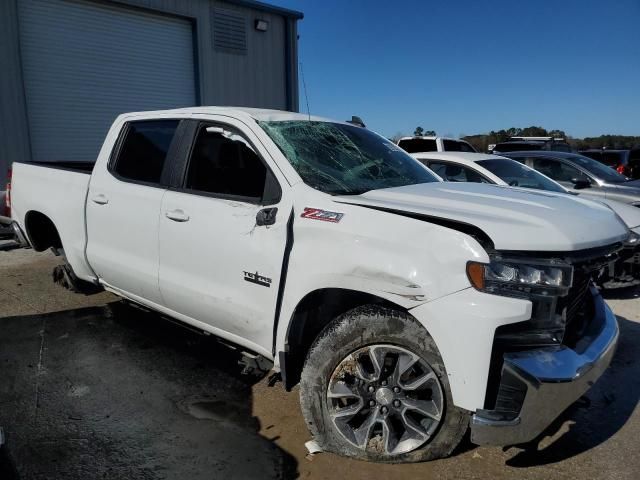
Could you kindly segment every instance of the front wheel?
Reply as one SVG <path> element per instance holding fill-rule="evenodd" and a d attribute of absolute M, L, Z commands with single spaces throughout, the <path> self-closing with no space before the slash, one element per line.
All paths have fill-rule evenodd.
<path fill-rule="evenodd" d="M 355 458 L 385 462 L 412 462 L 429 460 L 448 456 L 461 440 L 468 426 L 468 413 L 453 405 L 444 365 L 433 340 L 422 326 L 407 314 L 373 305 L 357 308 L 343 315 L 330 324 L 313 344 L 307 357 L 301 378 L 300 395 L 302 411 L 310 431 L 325 450 Z"/>

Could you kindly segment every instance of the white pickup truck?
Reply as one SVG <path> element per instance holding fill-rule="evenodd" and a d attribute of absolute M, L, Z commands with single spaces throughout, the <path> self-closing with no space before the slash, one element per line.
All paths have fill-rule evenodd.
<path fill-rule="evenodd" d="M 91 174 L 68 164 L 52 166 L 16 163 L 13 167 L 11 215 L 22 241 L 39 251 L 51 248 L 65 256 L 67 281 L 78 289 L 102 287 L 124 298 L 222 338 L 272 361 L 287 389 L 299 383 L 301 407 L 309 429 L 323 449 L 362 459 L 392 462 L 429 460 L 449 455 L 470 426 L 473 443 L 511 445 L 531 441 L 598 379 L 610 362 L 618 339 L 617 321 L 590 279 L 613 260 L 630 231 L 609 208 L 561 194 L 519 191 L 493 185 L 444 183 L 395 145 L 362 127 L 294 113 L 252 109 L 204 107 L 121 115 L 111 127 Z"/>

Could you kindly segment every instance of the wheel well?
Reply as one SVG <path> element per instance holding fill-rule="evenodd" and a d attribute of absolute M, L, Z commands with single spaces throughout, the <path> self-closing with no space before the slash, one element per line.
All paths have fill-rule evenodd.
<path fill-rule="evenodd" d="M 342 314 L 359 306 L 375 304 L 406 312 L 404 308 L 378 296 L 353 290 L 333 288 L 315 290 L 306 295 L 297 306 L 290 321 L 286 338 L 286 351 L 281 367 L 286 390 L 298 384 L 307 353 L 316 338 L 329 323 Z"/>
<path fill-rule="evenodd" d="M 37 211 L 29 211 L 25 217 L 25 228 L 31 244 L 34 249 L 39 252 L 51 247 L 56 248 L 62 248 L 62 243 L 56 227 L 49 217 Z"/>

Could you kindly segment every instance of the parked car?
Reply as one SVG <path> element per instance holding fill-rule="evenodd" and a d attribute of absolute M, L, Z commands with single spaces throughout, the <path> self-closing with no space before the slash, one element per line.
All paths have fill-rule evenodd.
<path fill-rule="evenodd" d="M 487 183 L 499 185 L 540 190 L 568 195 L 577 195 L 558 183 L 542 174 L 512 159 L 496 155 L 442 152 L 414 154 L 412 155 L 446 181 L 460 182 L 461 181 Z M 596 281 L 605 288 L 621 288 L 640 284 L 640 209 L 620 202 L 601 198 L 597 201 L 605 203 L 620 217 L 634 234 L 619 254 L 619 258 L 611 269 L 604 270 Z"/>
<path fill-rule="evenodd" d="M 562 138 L 544 137 L 512 137 L 507 141 L 496 144 L 490 151 L 490 153 L 501 153 L 517 151 L 531 151 L 538 150 L 571 152 L 572 150 L 569 144 Z"/>
<path fill-rule="evenodd" d="M 559 152 L 550 152 L 527 151 L 523 152 L 510 152 L 502 155 L 520 162 L 544 174 L 562 185 L 569 190 L 596 199 L 614 200 L 640 207 L 640 180 L 632 180 L 597 161 L 579 154 Z"/>
<path fill-rule="evenodd" d="M 478 444 L 514 445 L 532 440 L 598 379 L 610 362 L 619 336 L 618 321 L 590 281 L 597 271 L 611 263 L 630 234 L 623 222 L 606 206 L 564 195 L 543 195 L 491 185 L 441 183 L 433 173 L 388 140 L 362 127 L 290 112 L 216 107 L 122 114 L 111 127 L 92 171 L 16 162 L 13 168 L 11 215 L 23 240 L 38 251 L 52 248 L 65 257 L 64 279 L 72 288 L 102 287 L 132 302 L 216 335 L 272 362 L 288 389 L 299 382 L 301 410 L 309 428 L 322 449 L 355 458 L 391 462 L 421 461 L 450 455 L 471 425 L 471 440 Z"/>
<path fill-rule="evenodd" d="M 627 150 L 605 149 L 590 149 L 579 151 L 580 154 L 598 161 L 614 169 L 619 173 L 633 179 L 640 179 L 640 149 Z"/>
<path fill-rule="evenodd" d="M 398 140 L 397 145 L 407 152 L 412 153 L 435 151 L 451 151 L 476 152 L 475 148 L 469 143 L 463 140 L 436 136 L 414 136 L 412 137 L 404 137 Z"/>

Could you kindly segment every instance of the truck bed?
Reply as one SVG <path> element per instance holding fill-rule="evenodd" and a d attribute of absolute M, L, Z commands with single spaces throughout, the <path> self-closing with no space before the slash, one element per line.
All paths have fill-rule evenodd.
<path fill-rule="evenodd" d="M 85 254 L 86 238 L 85 205 L 93 164 L 82 162 L 58 162 L 54 163 L 14 163 L 12 179 L 12 217 L 29 235 L 29 212 L 38 212 L 49 218 L 55 226 L 65 248 L 65 255 L 74 268 L 76 275 L 83 279 L 91 280 L 94 275 L 86 260 Z"/>

